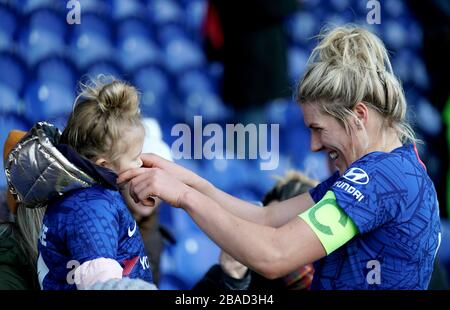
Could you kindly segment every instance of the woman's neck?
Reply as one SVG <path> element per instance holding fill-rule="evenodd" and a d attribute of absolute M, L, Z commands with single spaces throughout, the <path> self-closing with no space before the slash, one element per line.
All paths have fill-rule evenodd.
<path fill-rule="evenodd" d="M 395 149 L 402 146 L 402 143 L 399 138 L 397 133 L 394 128 L 388 128 L 384 130 L 383 129 L 378 132 L 378 135 L 373 138 L 373 142 L 368 148 L 368 153 L 376 151 L 389 153 Z"/>

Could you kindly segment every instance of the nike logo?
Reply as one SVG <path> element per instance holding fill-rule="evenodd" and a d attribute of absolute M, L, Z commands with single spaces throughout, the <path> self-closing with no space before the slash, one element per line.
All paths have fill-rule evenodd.
<path fill-rule="evenodd" d="M 128 230 L 128 236 L 131 237 L 133 236 L 136 230 L 137 226 L 136 221 L 134 223 L 134 227 L 131 231 L 129 226 Z"/>

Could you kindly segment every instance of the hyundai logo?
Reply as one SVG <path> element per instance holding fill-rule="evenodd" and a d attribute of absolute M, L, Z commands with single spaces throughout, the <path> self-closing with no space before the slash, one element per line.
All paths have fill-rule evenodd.
<path fill-rule="evenodd" d="M 365 171 L 359 168 L 351 168 L 345 173 L 343 177 L 349 181 L 350 181 L 357 184 L 361 184 L 363 185 L 368 183 L 369 181 L 369 177 Z"/>

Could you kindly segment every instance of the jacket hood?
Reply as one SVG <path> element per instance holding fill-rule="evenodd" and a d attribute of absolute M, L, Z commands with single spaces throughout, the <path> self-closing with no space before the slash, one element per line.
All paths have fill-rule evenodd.
<path fill-rule="evenodd" d="M 59 145 L 60 133 L 56 127 L 50 124 L 43 122 L 39 122 L 30 130 L 12 150 L 7 157 L 5 165 L 5 171 L 9 189 L 15 197 L 17 201 L 26 207 L 41 207 L 47 204 L 48 201 L 63 195 L 68 192 L 77 189 L 90 187 L 98 182 L 93 178 L 96 176 L 90 175 L 72 162 L 76 161 L 89 165 L 86 161 L 95 166 L 86 159 L 83 158 L 67 146 Z M 63 153 L 63 152 L 72 157 L 70 161 Z"/>

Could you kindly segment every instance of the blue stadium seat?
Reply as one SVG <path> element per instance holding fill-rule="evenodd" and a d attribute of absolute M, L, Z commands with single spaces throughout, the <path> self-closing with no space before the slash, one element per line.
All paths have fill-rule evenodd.
<path fill-rule="evenodd" d="M 403 49 L 394 54 L 392 58 L 392 64 L 394 72 L 405 86 L 414 85 L 414 66 L 415 60 L 418 56 L 413 52 L 409 49 Z"/>
<path fill-rule="evenodd" d="M 153 0 L 149 2 L 148 6 L 149 14 L 149 18 L 152 23 L 158 26 L 173 23 L 177 24 L 181 21 L 184 13 L 183 11 L 176 1 L 170 0 Z"/>
<path fill-rule="evenodd" d="M 62 84 L 69 88 L 75 88 L 77 76 L 75 67 L 69 59 L 62 57 L 50 57 L 38 63 L 35 69 L 36 78 L 42 81 L 46 81 L 58 83 Z"/>
<path fill-rule="evenodd" d="M 20 113 L 20 100 L 18 94 L 12 89 L 6 85 L 2 84 L 0 84 L 0 114 L 3 113 Z"/>
<path fill-rule="evenodd" d="M 170 211 L 172 222 L 172 226 L 170 227 L 171 231 L 175 236 L 178 240 L 178 235 L 182 235 L 187 231 L 200 231 L 199 227 L 196 224 L 188 214 L 182 210 L 174 208 L 170 206 L 165 206 L 172 209 Z"/>
<path fill-rule="evenodd" d="M 357 16 L 363 16 L 365 17 L 369 11 L 367 8 L 368 1 L 353 0 L 351 6 Z M 381 10 L 383 6 L 384 5 L 381 5 Z"/>
<path fill-rule="evenodd" d="M 133 78 L 134 85 L 138 88 L 141 93 L 141 111 L 143 115 L 154 117 L 158 119 L 164 118 L 167 113 L 167 105 L 169 98 L 169 83 L 165 74 L 159 69 L 152 66 L 148 66 L 137 70 L 134 75 Z"/>
<path fill-rule="evenodd" d="M 162 56 L 158 46 L 153 42 L 147 25 L 142 21 L 135 19 L 126 19 L 118 27 L 118 44 L 119 59 L 121 62 L 124 69 L 128 71 L 132 71 L 142 66 L 151 64 L 154 65 L 159 65 L 162 61 Z"/>
<path fill-rule="evenodd" d="M 397 20 L 388 20 L 381 23 L 383 32 L 382 35 L 384 41 L 389 49 L 400 50 L 408 45 L 408 41 L 410 36 L 406 27 L 403 23 Z"/>
<path fill-rule="evenodd" d="M 176 275 L 168 274 L 164 274 L 162 273 L 160 277 L 160 282 L 158 286 L 159 290 L 189 290 L 190 288 L 188 284 L 184 282 L 181 278 Z"/>
<path fill-rule="evenodd" d="M 30 126 L 26 120 L 15 114 L 6 114 L 0 113 L 0 147 L 3 149 L 8 133 L 12 130 L 15 129 L 27 131 L 30 129 Z M 6 178 L 4 172 L 3 159 L 0 162 L 0 188 L 6 188 Z"/>
<path fill-rule="evenodd" d="M 0 4 L 0 50 L 7 49 L 10 45 L 18 25 L 18 18 L 12 10 L 7 7 Z"/>
<path fill-rule="evenodd" d="M 421 57 L 417 56 L 418 57 L 414 57 L 413 62 L 414 63 L 410 64 L 412 70 L 414 85 L 416 86 L 423 91 L 427 91 L 429 87 L 429 79 L 427 69 Z"/>
<path fill-rule="evenodd" d="M 161 43 L 164 54 L 164 60 L 166 68 L 174 75 L 179 75 L 187 70 L 199 68 L 205 64 L 206 60 L 202 50 L 198 44 L 188 38 L 184 32 L 179 27 L 164 27 L 159 34 L 159 39 Z"/>
<path fill-rule="evenodd" d="M 174 113 L 178 112 L 177 116 L 183 119 L 187 123 L 192 124 L 194 120 L 194 116 L 202 116 L 205 123 L 208 122 L 225 122 L 231 115 L 230 109 L 225 105 L 220 97 L 216 93 L 208 91 L 197 91 L 193 90 L 181 98 L 179 110 Z"/>
<path fill-rule="evenodd" d="M 54 10 L 65 11 L 66 3 L 66 1 L 43 0 L 42 0 L 19 0 L 18 3 L 20 3 L 19 7 L 22 11 L 22 13 L 27 14 L 33 11 L 40 9 L 50 9 Z"/>
<path fill-rule="evenodd" d="M 131 17 L 145 17 L 146 7 L 142 2 L 138 0 L 112 0 L 112 13 L 113 19 L 118 20 Z"/>
<path fill-rule="evenodd" d="M 309 177 L 314 180 L 323 181 L 330 176 L 333 171 L 337 168 L 333 167 L 329 167 L 328 163 L 329 159 L 328 158 L 328 154 L 324 152 L 312 153 L 314 152 L 309 152 L 307 156 L 303 159 L 303 163 L 295 164 L 299 169 Z M 330 168 L 334 170 L 330 172 Z"/>
<path fill-rule="evenodd" d="M 351 0 L 331 0 L 329 1 L 332 9 L 336 12 L 341 13 L 351 7 Z"/>
<path fill-rule="evenodd" d="M 64 38 L 66 34 L 67 30 L 66 17 L 66 11 L 60 12 L 56 10 L 46 9 L 42 9 L 33 11 L 29 17 L 28 27 L 31 29 L 38 29 L 42 31 L 49 32 L 55 34 L 56 36 Z"/>
<path fill-rule="evenodd" d="M 89 65 L 85 70 L 86 71 L 82 71 L 82 76 L 86 75 L 92 78 L 94 78 L 101 74 L 113 76 L 117 78 L 122 78 L 123 74 L 120 65 L 111 60 L 102 60 L 97 62 L 96 62 Z"/>
<path fill-rule="evenodd" d="M 161 54 L 159 49 L 157 45 L 149 39 L 144 37 L 131 35 L 124 40 L 120 42 L 118 48 L 119 48 L 120 58 L 119 58 L 124 69 L 128 71 L 132 71 L 144 65 L 159 65 L 161 61 Z"/>
<path fill-rule="evenodd" d="M 0 84 L 7 86 L 17 93 L 21 91 L 24 85 L 27 73 L 25 64 L 23 62 L 18 56 L 8 51 L 0 52 Z"/>
<path fill-rule="evenodd" d="M 26 90 L 25 95 L 25 105 L 24 114 L 30 122 L 34 122 L 46 120 L 48 121 L 53 118 L 67 115 L 71 112 L 75 96 L 72 89 L 66 87 L 58 83 L 52 82 L 46 82 L 36 81 L 31 83 Z"/>
<path fill-rule="evenodd" d="M 112 38 L 111 25 L 108 20 L 93 14 L 85 14 L 83 17 L 83 22 L 75 28 L 70 40 L 70 50 L 72 57 L 80 70 L 86 70 L 87 66 L 96 62 L 106 60 L 112 60 L 114 51 L 112 44 Z"/>
<path fill-rule="evenodd" d="M 317 35 L 320 28 L 318 21 L 317 16 L 315 16 L 313 12 L 301 11 L 292 16 L 288 22 L 288 30 L 291 40 L 295 43 L 303 45 L 309 42 L 313 36 Z"/>
<path fill-rule="evenodd" d="M 386 13 L 386 16 L 391 19 L 396 19 L 404 15 L 407 10 L 407 8 L 405 5 L 404 1 L 385 1 L 381 6 L 384 13 Z"/>
<path fill-rule="evenodd" d="M 199 41 L 202 39 L 202 32 L 201 28 L 204 20 L 205 14 L 206 16 L 207 1 L 199 0 L 189 1 L 186 5 L 185 13 L 184 15 L 185 23 L 189 32 L 190 36 L 194 38 Z"/>
<path fill-rule="evenodd" d="M 277 99 L 267 104 L 265 113 L 268 124 L 280 124 L 280 129 L 289 128 L 299 124 L 303 124 L 303 117 L 301 109 L 299 105 L 291 100 L 283 99 Z"/>
<path fill-rule="evenodd" d="M 112 42 L 113 36 L 113 26 L 110 19 L 100 15 L 91 13 L 87 13 L 82 15 L 82 23 L 73 28 L 73 36 L 78 37 L 83 34 L 89 33 L 104 38 L 105 41 Z"/>
<path fill-rule="evenodd" d="M 440 247 L 438 253 L 438 257 L 440 262 L 448 267 L 450 267 L 450 224 L 448 220 L 446 219 L 442 219 L 441 221 L 442 237 Z"/>
<path fill-rule="evenodd" d="M 293 82 L 296 82 L 300 80 L 303 75 L 304 71 L 306 67 L 309 55 L 308 54 L 306 50 L 296 47 L 291 47 L 288 51 L 288 67 L 290 80 Z"/>
<path fill-rule="evenodd" d="M 109 60 L 113 58 L 112 50 L 112 46 L 110 42 L 104 37 L 93 33 L 83 33 L 78 36 L 73 38 L 71 45 L 71 50 L 73 58 L 77 64 L 79 70 L 83 70 L 87 68 L 87 66 L 101 60 Z"/>
<path fill-rule="evenodd" d="M 177 84 L 178 88 L 178 93 L 182 95 L 186 95 L 193 91 L 214 91 L 214 88 L 211 82 L 211 80 L 204 71 L 197 70 L 193 70 L 187 72 L 178 78 Z"/>
<path fill-rule="evenodd" d="M 201 279 L 211 266 L 218 262 L 220 251 L 219 247 L 212 242 L 206 235 L 201 232 L 195 230 L 193 231 L 185 231 L 181 234 L 177 235 L 177 243 L 174 250 L 174 258 L 176 266 L 176 275 L 191 288 Z"/>
<path fill-rule="evenodd" d="M 171 210 L 172 209 L 171 206 L 164 202 L 163 201 L 159 207 L 159 219 L 160 225 L 170 230 L 170 232 L 173 226 L 173 220 Z"/>
<path fill-rule="evenodd" d="M 104 16 L 111 16 L 112 12 L 112 5 L 111 1 L 86 0 L 78 0 L 80 4 L 82 12 L 82 15 L 86 13 L 92 13 Z"/>
<path fill-rule="evenodd" d="M 283 146 L 287 146 L 287 150 L 296 160 L 296 162 L 302 162 L 303 160 L 310 151 L 310 135 L 309 130 L 300 124 L 298 126 L 292 127 L 288 130 L 286 134 L 281 137 L 282 142 Z"/>
<path fill-rule="evenodd" d="M 51 55 L 63 55 L 65 48 L 64 43 L 62 38 L 50 32 L 47 32 L 40 29 L 31 29 L 21 33 L 19 41 L 20 50 L 23 56 L 27 60 L 28 65 L 33 66 L 38 62 L 43 59 Z"/>
<path fill-rule="evenodd" d="M 66 30 L 65 15 L 52 10 L 42 9 L 31 13 L 28 24 L 19 34 L 19 49 L 24 59 L 26 59 L 29 66 L 33 66 L 41 60 L 51 55 L 63 55 L 65 52 L 65 36 Z"/>
<path fill-rule="evenodd" d="M 145 19 L 136 18 L 127 18 L 122 20 L 118 23 L 117 30 L 117 35 L 118 41 L 122 40 L 130 36 L 130 35 L 143 37 L 150 38 L 152 34 L 151 29 Z"/>
<path fill-rule="evenodd" d="M 246 160 L 238 159 L 236 155 L 234 155 L 234 159 L 219 159 L 205 160 L 203 173 L 203 177 L 211 182 L 219 188 L 227 192 L 234 190 L 240 189 L 250 184 L 251 184 L 252 171 L 252 167 Z"/>
<path fill-rule="evenodd" d="M 429 102 L 429 100 L 424 97 L 417 98 L 415 103 L 416 107 L 415 108 L 415 112 L 417 119 L 417 125 L 422 131 L 428 135 L 433 137 L 438 135 L 441 131 L 443 127 L 442 116 L 438 110 Z"/>

